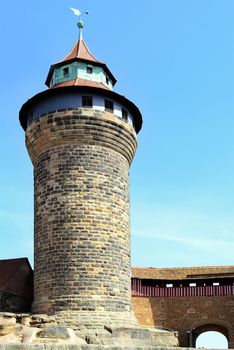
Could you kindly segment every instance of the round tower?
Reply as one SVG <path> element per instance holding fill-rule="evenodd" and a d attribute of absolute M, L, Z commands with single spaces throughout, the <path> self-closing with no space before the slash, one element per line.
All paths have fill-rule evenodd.
<path fill-rule="evenodd" d="M 142 118 L 138 109 L 130 100 L 112 91 L 116 79 L 106 65 L 95 58 L 91 53 L 80 35 L 78 40 L 68 55 L 61 61 L 51 66 L 46 82 L 49 89 L 34 96 L 23 105 L 20 111 L 20 122 L 26 133 L 26 146 L 34 167 L 34 293 L 33 312 L 55 315 L 66 323 L 72 325 L 84 324 L 88 327 L 99 327 L 105 324 L 132 325 L 136 323 L 132 310 L 131 297 L 130 233 L 129 220 L 129 168 L 135 153 L 137 144 L 137 134 L 141 128 Z"/>

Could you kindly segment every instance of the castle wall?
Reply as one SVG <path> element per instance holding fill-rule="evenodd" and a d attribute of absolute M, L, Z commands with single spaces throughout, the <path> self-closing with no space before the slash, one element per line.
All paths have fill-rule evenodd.
<path fill-rule="evenodd" d="M 134 129 L 127 123 L 109 113 L 85 108 L 79 110 L 51 113 L 36 120 L 26 129 L 26 142 L 29 153 L 34 165 L 35 203 L 35 252 L 34 295 L 33 312 L 60 315 L 63 320 L 71 325 L 83 324 L 94 327 L 110 322 L 114 324 L 135 323 L 132 311 L 131 296 L 130 242 L 129 217 L 129 166 L 136 150 L 136 135 Z"/>
<path fill-rule="evenodd" d="M 30 312 L 31 310 L 31 299 L 26 298 L 16 295 L 13 294 L 0 291 L 0 312 L 4 312 L 2 311 L 9 312 Z"/>
<path fill-rule="evenodd" d="M 26 262 L 22 262 L 15 271 L 10 277 L 0 288 L 0 311 L 17 312 L 30 312 L 31 308 L 33 293 L 33 273 L 28 263 Z"/>
<path fill-rule="evenodd" d="M 213 296 L 211 297 L 169 297 L 165 298 L 157 297 L 132 297 L 135 315 L 141 325 L 164 327 L 179 332 L 179 340 L 180 346 L 184 347 L 189 346 L 187 332 L 193 330 L 196 337 L 203 331 L 215 330 L 220 331 L 228 338 L 229 344 L 229 348 L 234 348 L 234 300 L 233 296 Z"/>

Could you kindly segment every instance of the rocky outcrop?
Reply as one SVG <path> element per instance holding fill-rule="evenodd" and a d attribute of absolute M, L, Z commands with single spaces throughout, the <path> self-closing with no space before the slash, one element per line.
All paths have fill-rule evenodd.
<path fill-rule="evenodd" d="M 15 343 L 38 344 L 70 344 L 83 345 L 88 343 L 85 340 L 77 336 L 73 330 L 57 324 L 54 317 L 49 317 L 45 315 L 14 314 L 12 313 L 0 313 L 0 343 Z"/>
<path fill-rule="evenodd" d="M 93 348 L 99 349 L 122 349 L 126 346 L 135 349 L 145 349 L 151 347 L 154 349 L 163 346 L 169 346 L 174 347 L 178 346 L 178 339 L 176 333 L 152 328 L 134 327 L 124 327 L 120 328 L 108 326 L 104 326 L 103 329 L 91 330 L 83 327 L 79 331 L 75 331 L 58 322 L 55 316 L 39 315 L 22 314 L 4 313 L 0 313 L 0 344 L 29 344 L 33 345 L 46 344 L 62 344 L 82 346 L 87 345 L 90 350 Z"/>

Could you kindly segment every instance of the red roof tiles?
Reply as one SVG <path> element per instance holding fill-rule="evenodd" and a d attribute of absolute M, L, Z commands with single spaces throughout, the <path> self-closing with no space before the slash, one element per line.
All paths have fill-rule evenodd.
<path fill-rule="evenodd" d="M 219 278 L 230 277 L 234 277 L 234 266 L 204 266 L 202 267 L 186 267 L 170 268 L 136 267 L 132 267 L 132 277 L 135 278 L 145 279 L 162 280 L 173 280 L 196 279 L 206 279 L 218 277 Z"/>
<path fill-rule="evenodd" d="M 69 80 L 55 85 L 51 88 L 67 87 L 68 86 L 86 86 L 100 88 L 108 90 L 110 89 L 103 84 L 104 83 L 100 83 L 93 81 L 87 80 L 76 78 L 77 79 Z"/>
<path fill-rule="evenodd" d="M 70 54 L 66 55 L 62 62 L 71 60 L 76 58 L 94 62 L 99 63 L 103 63 L 99 61 L 92 55 L 84 41 L 80 38 L 75 44 L 72 49 L 69 53 Z"/>

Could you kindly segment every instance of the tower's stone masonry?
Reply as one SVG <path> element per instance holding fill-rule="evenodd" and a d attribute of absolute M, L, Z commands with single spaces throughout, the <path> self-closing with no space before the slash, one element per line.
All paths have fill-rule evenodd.
<path fill-rule="evenodd" d="M 129 168 L 136 149 L 136 134 L 132 126 L 110 113 L 86 108 L 76 110 L 62 111 L 45 115 L 35 120 L 26 130 L 26 144 L 34 166 L 35 196 L 35 271 L 33 312 L 55 314 L 73 327 L 80 323 L 92 328 L 107 323 L 122 325 L 127 321 L 128 325 L 136 323 L 132 312 L 130 284 L 131 280 L 130 261 L 129 196 Z"/>

